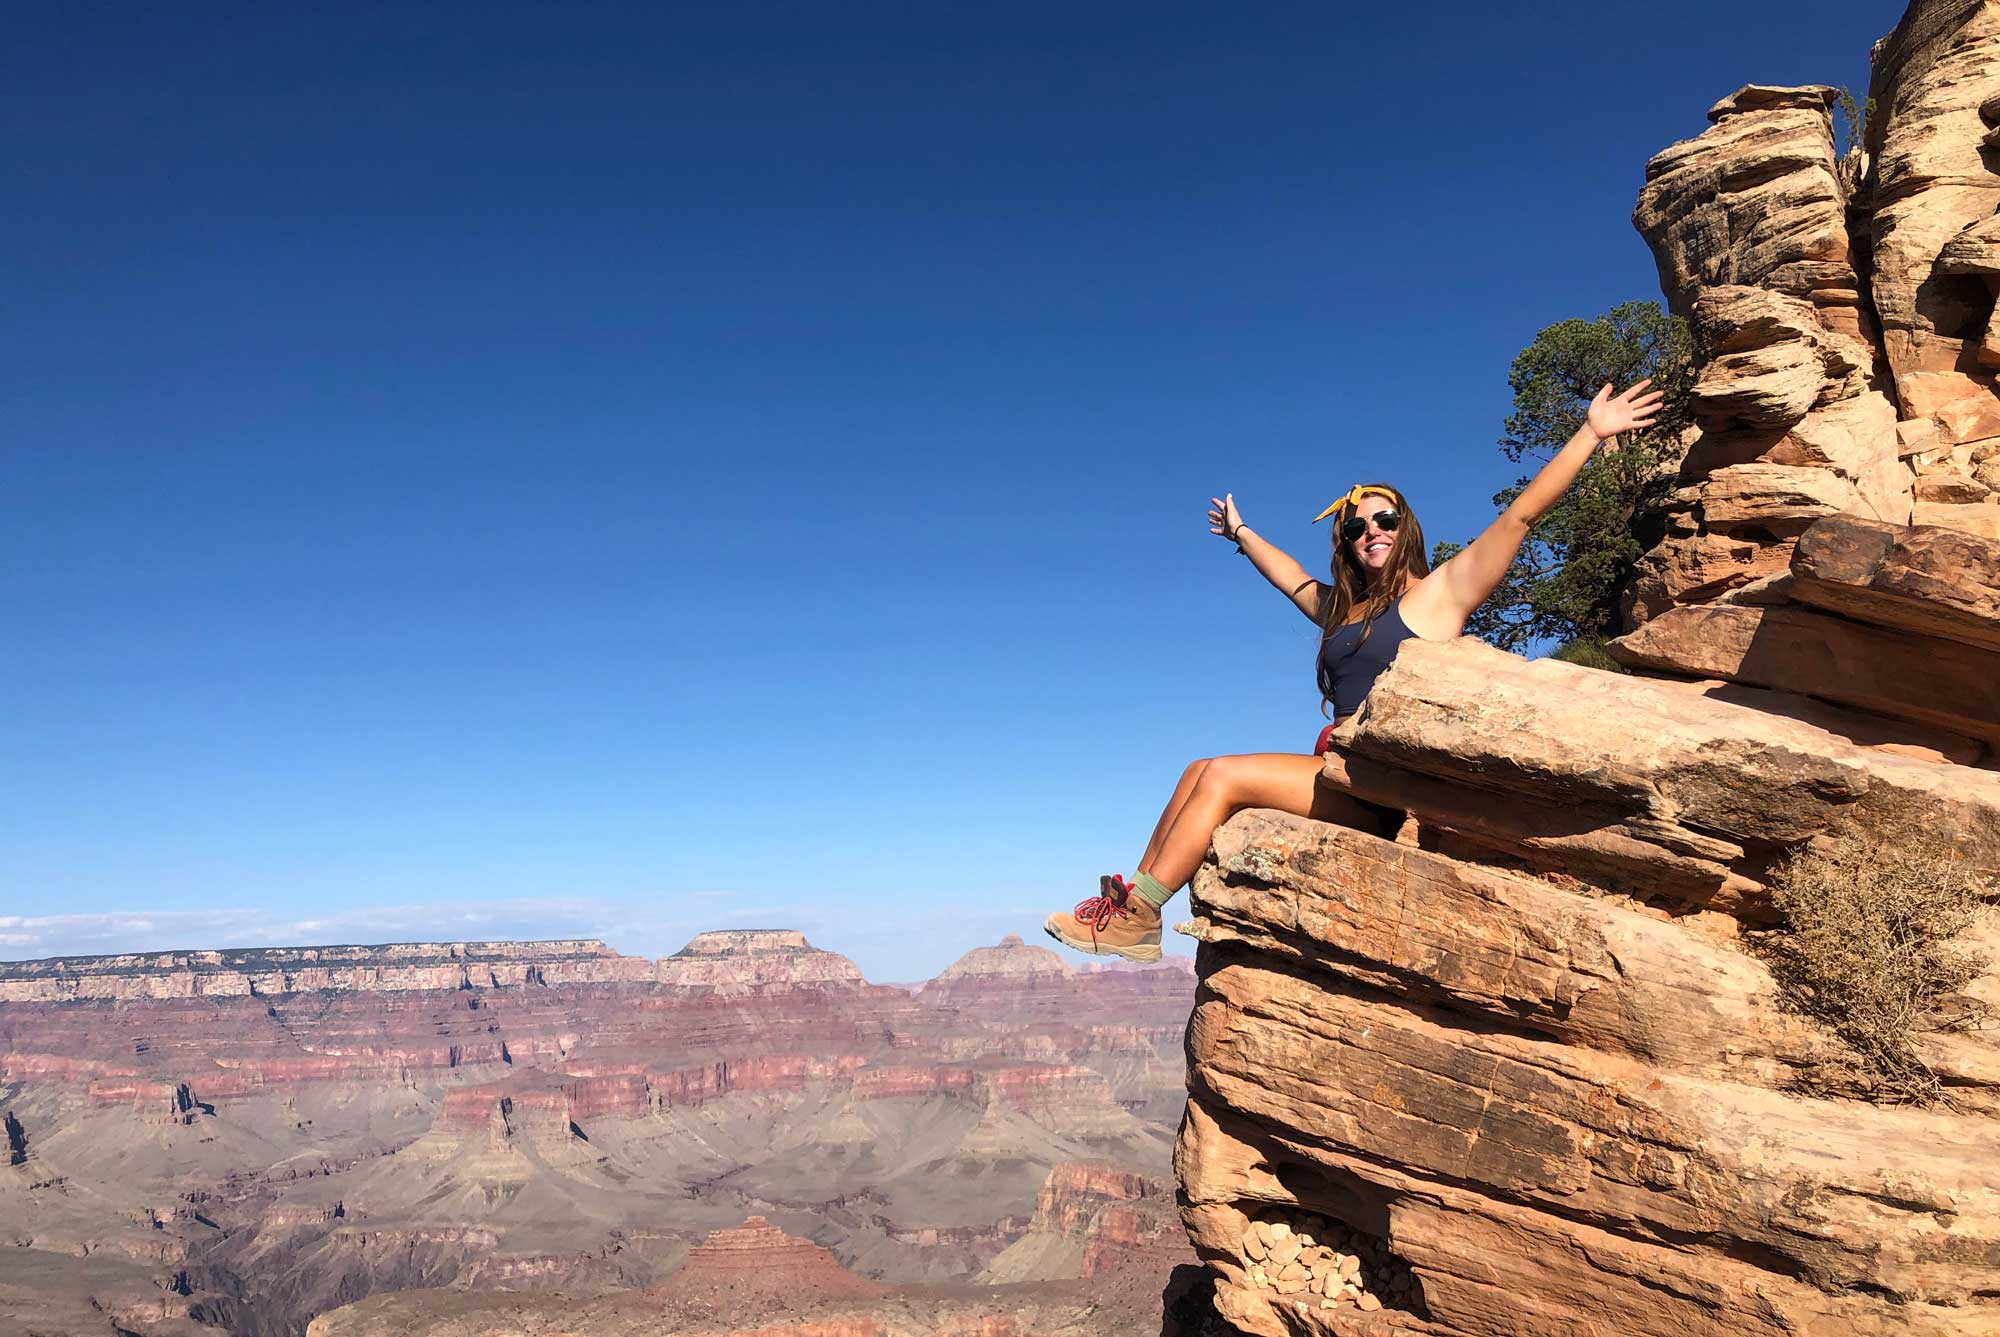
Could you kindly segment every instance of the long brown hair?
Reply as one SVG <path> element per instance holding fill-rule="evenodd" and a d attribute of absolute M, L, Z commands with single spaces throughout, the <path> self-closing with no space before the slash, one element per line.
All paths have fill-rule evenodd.
<path fill-rule="evenodd" d="M 1401 493 L 1387 484 L 1361 484 L 1359 492 L 1390 497 L 1402 517 L 1388 559 L 1371 589 L 1367 573 L 1340 532 L 1344 521 L 1358 513 L 1359 501 L 1344 501 L 1333 515 L 1331 572 L 1320 610 L 1321 635 L 1317 660 L 1317 682 L 1322 694 L 1322 713 L 1329 716 L 1334 684 L 1324 658 L 1324 645 L 1337 629 L 1351 621 L 1354 609 L 1360 605 L 1363 642 L 1372 630 L 1372 622 L 1398 599 L 1413 581 L 1430 573 L 1422 529 Z"/>

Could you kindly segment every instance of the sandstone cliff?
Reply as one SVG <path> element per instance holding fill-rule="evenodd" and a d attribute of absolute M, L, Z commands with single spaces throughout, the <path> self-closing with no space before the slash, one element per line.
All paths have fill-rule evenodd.
<path fill-rule="evenodd" d="M 1652 248 L 1669 304 L 1692 322 L 1701 365 L 1694 393 L 1698 429 L 1665 514 L 1665 535 L 1643 562 L 1630 604 L 1636 622 L 1783 574 L 1798 535 L 1818 517 L 1846 513 L 1898 525 L 1914 522 L 2000 538 L 2000 328 L 1992 320 L 2000 278 L 2000 177 L 1991 164 L 2000 118 L 2000 12 L 1983 0 L 1915 0 L 1894 32 L 1876 46 L 1866 142 L 1836 156 L 1830 87 L 1746 87 L 1710 108 L 1711 129 L 1661 152 L 1648 165 L 1634 221 Z"/>
<path fill-rule="evenodd" d="M 1949 1099 L 1930 1108 L 1886 1103 L 1836 1036 L 1785 1007 L 1760 939 L 1780 917 L 1773 885 L 1788 855 L 1842 832 L 1881 846 L 1934 836 L 1992 888 L 2000 853 L 2000 336 L 1994 333 L 2000 198 L 2000 3 L 1918 0 L 1875 53 L 1876 114 L 1862 147 L 1835 154 L 1828 88 L 1746 87 L 1715 105 L 1709 131 L 1654 158 L 1634 219 L 1655 251 L 1664 292 L 1697 333 L 1697 425 L 1659 543 L 1641 565 L 1629 632 L 1610 647 L 1632 675 L 1516 659 L 1475 643 L 1407 643 L 1327 759 L 1328 774 L 1417 818 L 1415 846 L 1269 812 L 1244 813 L 1222 828 L 1191 893 L 1200 989 L 1188 1036 L 1191 1096 L 1176 1152 L 1185 1224 L 1208 1268 L 1216 1314 L 1243 1333 L 1419 1333 L 1447 1337 L 1967 1336 L 2000 1332 L 2000 1040 L 1990 1028 L 1925 1033 L 1916 1042 Z M 1987 961 L 1955 1003 L 1974 1016 L 2000 1002 L 2000 922 L 1990 900 L 1966 935 Z"/>
<path fill-rule="evenodd" d="M 1858 747 L 1821 727 L 1667 682 L 1634 679 L 1549 661 L 1529 663 L 1470 643 L 1406 646 L 1330 762 L 1419 817 L 1424 849 L 1268 812 L 1241 815 L 1221 831 L 1193 892 L 1202 986 L 1189 1034 L 1192 1095 L 1177 1154 L 1189 1231 L 1220 1280 L 1217 1305 L 1244 1332 L 1334 1331 L 1377 1303 L 1379 1330 L 1463 1334 L 1986 1333 L 2000 1326 L 2000 1048 L 1988 1033 L 1932 1038 L 1928 1056 L 1956 1095 L 1956 1109 L 1912 1110 L 1796 1093 L 1796 1077 L 1826 1063 L 1835 1042 L 1777 1006 L 1771 974 L 1741 934 L 1770 915 L 1764 880 L 1778 854 L 1839 823 L 1887 828 L 1916 814 L 1953 834 L 1967 859 L 2000 868 L 2000 773 Z M 1324 1217 L 1359 1240 L 1361 1296 L 1286 1291 L 1261 1265 L 1254 1225 Z"/>

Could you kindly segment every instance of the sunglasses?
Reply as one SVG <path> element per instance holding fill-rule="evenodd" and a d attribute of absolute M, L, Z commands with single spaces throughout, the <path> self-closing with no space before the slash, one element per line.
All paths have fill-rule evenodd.
<path fill-rule="evenodd" d="M 1385 532 L 1396 532 L 1402 518 L 1398 510 L 1386 509 L 1367 517 L 1353 516 L 1341 521 L 1340 534 L 1343 540 L 1352 541 L 1361 537 L 1366 532 L 1369 521 L 1373 521 L 1377 528 Z"/>

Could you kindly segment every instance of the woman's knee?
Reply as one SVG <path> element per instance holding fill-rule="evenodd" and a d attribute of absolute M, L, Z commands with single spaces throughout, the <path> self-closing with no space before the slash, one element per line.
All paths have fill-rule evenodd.
<path fill-rule="evenodd" d="M 1184 770 L 1181 780 L 1182 785 L 1191 786 L 1198 783 L 1212 759 L 1204 758 L 1190 763 Z"/>
<path fill-rule="evenodd" d="M 1196 786 L 1204 791 L 1226 795 L 1232 792 L 1242 777 L 1246 758 L 1231 756 L 1224 756 L 1207 759 L 1201 763 Z"/>

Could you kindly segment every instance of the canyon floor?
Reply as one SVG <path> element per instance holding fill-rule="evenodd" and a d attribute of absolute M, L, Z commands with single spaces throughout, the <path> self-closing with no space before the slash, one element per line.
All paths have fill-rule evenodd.
<path fill-rule="evenodd" d="M 0 963 L 0 1240 L 0 1334 L 295 1337 L 319 1316 L 379 1296 L 314 1333 L 438 1331 L 453 1312 L 486 1333 L 591 1306 L 693 1331 L 708 1321 L 828 1313 L 837 1333 L 921 1331 L 956 1314 L 989 1332 L 1120 1331 L 1112 1311 L 1158 1315 L 1168 1272 L 1190 1256 L 1172 1205 L 1170 1153 L 1185 1094 L 1182 1040 L 1195 983 L 1186 960 L 1144 970 L 1079 970 L 1013 937 L 916 986 L 880 986 L 794 932 L 710 933 L 658 963 L 584 943 L 415 944 Z"/>

